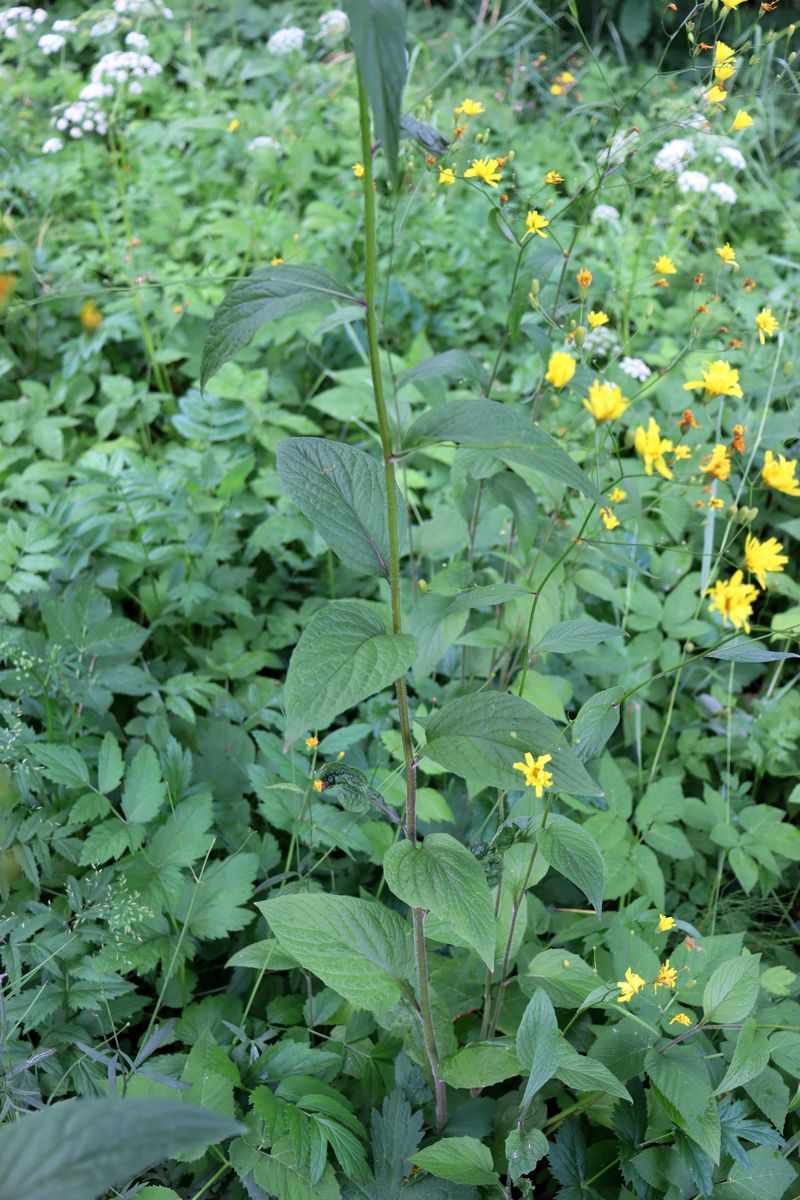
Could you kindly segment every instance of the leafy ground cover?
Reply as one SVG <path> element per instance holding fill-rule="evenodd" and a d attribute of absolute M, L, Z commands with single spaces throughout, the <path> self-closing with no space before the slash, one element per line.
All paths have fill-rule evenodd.
<path fill-rule="evenodd" d="M 0 11 L 2 230 L 0 234 L 0 896 L 0 1200 L 128 1194 L 169 1198 L 443 1200 L 525 1196 L 774 1199 L 795 1196 L 800 1032 L 797 953 L 800 772 L 797 330 L 797 94 L 792 33 L 776 6 L 718 0 L 697 7 L 618 4 L 585 28 L 573 3 L 436 7 L 391 0 L 289 6 L 116 0 L 113 8 Z"/>

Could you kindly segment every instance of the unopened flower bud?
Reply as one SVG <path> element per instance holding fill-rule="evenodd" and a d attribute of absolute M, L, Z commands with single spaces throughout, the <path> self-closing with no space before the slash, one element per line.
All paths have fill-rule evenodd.
<path fill-rule="evenodd" d="M 748 510 L 744 509 L 739 509 L 735 503 L 731 503 L 727 508 L 726 512 L 726 516 L 731 520 L 739 519 L 744 521 L 744 513 Z"/>

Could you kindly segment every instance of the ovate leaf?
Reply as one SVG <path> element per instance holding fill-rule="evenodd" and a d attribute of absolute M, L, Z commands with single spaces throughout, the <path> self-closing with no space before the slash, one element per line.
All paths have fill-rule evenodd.
<path fill-rule="evenodd" d="M 386 626 L 369 605 L 359 600 L 331 601 L 311 618 L 292 654 L 286 681 L 287 743 L 292 743 L 303 730 L 326 727 L 336 715 L 389 686 L 409 668 L 417 652 L 417 641 L 412 635 L 387 633 Z"/>
<path fill-rule="evenodd" d="M 549 1144 L 545 1136 L 540 1130 L 522 1131 L 515 1128 L 507 1135 L 505 1146 L 510 1178 L 515 1182 L 523 1175 L 530 1174 L 539 1162 L 548 1152 Z"/>
<path fill-rule="evenodd" d="M 587 897 L 597 912 L 601 912 L 605 870 L 602 855 L 593 837 L 583 827 L 563 816 L 551 815 L 545 827 L 538 831 L 537 836 L 540 851 L 551 866 L 578 887 Z"/>
<path fill-rule="evenodd" d="M 513 1046 L 509 1043 L 498 1039 L 490 1042 L 480 1042 L 468 1044 L 455 1053 L 441 1060 L 440 1073 L 443 1080 L 452 1087 L 461 1088 L 487 1087 L 513 1077 L 520 1073 L 520 1064 Z"/>
<path fill-rule="evenodd" d="M 469 1183 L 480 1186 L 498 1183 L 499 1179 L 493 1168 L 492 1154 L 488 1147 L 474 1137 L 464 1136 L 460 1137 L 447 1137 L 417 1152 L 412 1159 L 415 1165 L 440 1178 L 459 1183 Z"/>
<path fill-rule="evenodd" d="M 122 808 L 127 820 L 136 823 L 144 823 L 156 816 L 166 797 L 166 789 L 162 780 L 159 762 L 154 749 L 148 745 L 144 745 L 137 752 L 127 770 L 122 799 Z"/>
<path fill-rule="evenodd" d="M 89 783 L 88 767 L 79 753 L 71 747 L 60 745 L 35 745 L 34 750 L 35 756 L 44 769 L 45 776 L 54 782 L 73 788 L 83 787 Z"/>
<path fill-rule="evenodd" d="M 580 1054 L 565 1040 L 561 1050 L 556 1075 L 567 1087 L 579 1093 L 596 1090 L 631 1102 L 631 1096 L 625 1087 L 605 1065 L 596 1059 Z"/>
<path fill-rule="evenodd" d="M 490 969 L 494 967 L 495 947 L 495 928 L 494 905 L 484 871 L 474 856 L 451 835 L 443 833 L 429 835 L 418 848 L 407 841 L 398 842 L 389 848 L 384 859 L 384 873 L 391 892 L 410 906 L 425 909 L 451 926 L 454 932 L 476 951 Z"/>
<path fill-rule="evenodd" d="M 358 70 L 369 100 L 377 138 L 381 140 L 391 180 L 396 184 L 399 178 L 397 161 L 400 131 L 402 97 L 406 79 L 406 9 L 404 0 L 342 0 L 350 22 L 350 33 L 355 51 Z"/>
<path fill-rule="evenodd" d="M 300 312 L 325 302 L 340 302 L 351 304 L 357 300 L 353 293 L 327 272 L 312 267 L 284 265 L 259 270 L 232 285 L 212 318 L 203 347 L 200 380 L 202 389 L 224 363 L 230 360 L 247 344 L 262 325 L 293 313 Z"/>
<path fill-rule="evenodd" d="M 408 927 L 399 914 L 377 903 L 352 897 L 315 893 L 308 895 L 281 896 L 258 904 L 280 945 L 301 964 L 342 996 L 361 1008 L 383 1010 L 393 1007 L 402 997 L 405 983 L 413 974 L 413 955 Z"/>
<path fill-rule="evenodd" d="M 741 957 L 721 964 L 714 972 L 705 987 L 703 997 L 703 1008 L 706 1021 L 716 1024 L 729 1024 L 738 1023 L 748 1017 L 754 1006 L 758 995 L 760 954 Z"/>
<path fill-rule="evenodd" d="M 517 1056 L 528 1077 L 523 1096 L 523 1105 L 527 1104 L 546 1082 L 556 1074 L 565 1043 L 559 1029 L 551 1000 L 543 989 L 537 989 L 526 1008 L 519 1025 L 516 1041 Z"/>
<path fill-rule="evenodd" d="M 539 653 L 543 652 L 567 654 L 580 650 L 588 649 L 611 639 L 625 636 L 625 631 L 620 627 L 586 618 L 561 622 L 550 628 L 541 640 L 530 648 L 530 653 Z"/>
<path fill-rule="evenodd" d="M 769 1062 L 770 1048 L 766 1033 L 758 1029 L 755 1019 L 750 1018 L 745 1023 L 739 1033 L 733 1055 L 727 1071 L 714 1094 L 718 1095 L 741 1086 L 760 1075 Z"/>
<path fill-rule="evenodd" d="M 101 745 L 98 762 L 98 787 L 100 791 L 107 795 L 119 785 L 123 774 L 123 761 L 121 749 L 115 737 L 107 731 Z"/>

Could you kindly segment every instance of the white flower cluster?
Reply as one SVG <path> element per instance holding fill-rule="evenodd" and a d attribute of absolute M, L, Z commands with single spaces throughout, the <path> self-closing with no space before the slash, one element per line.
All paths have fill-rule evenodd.
<path fill-rule="evenodd" d="M 91 82 L 98 84 L 128 84 L 128 90 L 135 95 L 142 91 L 141 79 L 158 76 L 162 71 L 162 67 L 150 56 L 134 50 L 114 51 L 104 55 L 91 70 Z"/>
<path fill-rule="evenodd" d="M 51 32 L 42 35 L 38 40 L 38 46 L 43 53 L 48 56 L 59 52 L 66 44 L 66 39 L 62 34 Z"/>
<path fill-rule="evenodd" d="M 644 382 L 652 374 L 651 370 L 643 360 L 625 355 L 619 363 L 619 367 L 621 371 L 630 377 L 640 382 Z"/>
<path fill-rule="evenodd" d="M 622 163 L 630 152 L 632 152 L 639 137 L 639 133 L 635 128 L 615 134 L 609 146 L 600 151 L 597 157 L 598 165 L 604 169 L 612 165 L 618 165 Z"/>
<path fill-rule="evenodd" d="M 591 215 L 591 219 L 592 223 L 605 224 L 618 224 L 620 220 L 620 213 L 613 205 L 601 204 L 596 205 Z"/>
<path fill-rule="evenodd" d="M 145 52 L 149 47 L 149 40 L 147 36 L 139 31 L 131 30 L 125 36 L 125 45 L 138 51 Z"/>
<path fill-rule="evenodd" d="M 724 182 L 719 181 L 711 184 L 710 191 L 722 202 L 732 205 L 736 203 L 737 199 L 737 194 L 734 188 Z"/>
<path fill-rule="evenodd" d="M 61 139 L 56 137 L 47 138 L 41 149 L 42 154 L 47 155 L 56 153 L 62 149 L 63 143 Z"/>
<path fill-rule="evenodd" d="M 734 170 L 739 171 L 744 169 L 746 165 L 746 161 L 742 153 L 737 147 L 729 146 L 720 147 L 716 156 L 716 161 L 721 162 L 725 162 Z"/>
<path fill-rule="evenodd" d="M 172 19 L 173 13 L 171 9 L 155 0 L 114 0 L 114 10 L 121 15 L 156 16 L 162 16 L 168 19 Z"/>
<path fill-rule="evenodd" d="M 28 6 L 16 6 L 0 11 L 0 35 L 8 40 L 16 40 L 20 28 L 26 32 L 32 32 L 40 25 L 47 20 L 48 13 L 42 8 L 33 9 Z"/>
<path fill-rule="evenodd" d="M 704 193 L 708 190 L 710 181 L 707 175 L 697 170 L 689 169 L 679 173 L 677 180 L 677 184 L 679 191 L 683 194 L 690 192 L 700 194 Z"/>
<path fill-rule="evenodd" d="M 67 133 L 70 138 L 77 140 L 81 138 L 85 132 L 95 132 L 103 136 L 107 131 L 107 124 L 105 114 L 96 101 L 79 99 L 63 108 L 55 122 L 55 126 L 58 131 Z M 51 144 L 59 139 L 50 139 L 51 148 L 49 152 L 54 152 L 55 147 Z"/>
<path fill-rule="evenodd" d="M 305 36 L 303 30 L 298 27 L 289 27 L 275 31 L 270 37 L 267 44 L 267 51 L 278 56 L 285 56 L 302 49 Z"/>
<path fill-rule="evenodd" d="M 52 26 L 52 32 L 65 35 L 74 34 L 77 30 L 77 26 L 73 21 L 66 19 L 55 20 Z"/>
<path fill-rule="evenodd" d="M 319 31 L 321 37 L 338 36 L 346 32 L 349 27 L 349 20 L 347 14 L 343 11 L 339 9 L 332 9 L 322 14 L 319 18 Z"/>
<path fill-rule="evenodd" d="M 669 141 L 658 151 L 653 160 L 654 167 L 660 171 L 675 171 L 683 164 L 694 158 L 696 153 L 694 145 L 689 139 L 677 138 Z"/>
<path fill-rule="evenodd" d="M 114 32 L 118 25 L 118 18 L 112 13 L 107 16 L 102 18 L 91 27 L 89 32 L 91 38 L 101 38 Z"/>
<path fill-rule="evenodd" d="M 254 138 L 249 142 L 247 148 L 249 152 L 267 151 L 279 156 L 282 152 L 282 147 L 280 142 L 276 139 L 268 135 L 262 135 Z"/>
<path fill-rule="evenodd" d="M 582 349 L 591 358 L 606 358 L 618 352 L 621 347 L 619 340 L 615 333 L 606 326 L 600 326 L 589 331 L 583 340 Z"/>

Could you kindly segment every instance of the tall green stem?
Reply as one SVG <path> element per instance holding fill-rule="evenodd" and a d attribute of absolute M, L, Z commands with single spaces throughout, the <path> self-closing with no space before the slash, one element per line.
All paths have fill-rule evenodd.
<path fill-rule="evenodd" d="M 373 187 L 371 132 L 367 95 L 359 71 L 358 76 L 359 113 L 363 167 L 366 325 L 370 366 L 378 425 L 385 470 L 389 540 L 389 576 L 393 633 L 402 632 L 397 497 L 394 456 L 380 360 L 377 300 L 377 246 L 375 197 Z M 441 1133 L 447 1122 L 446 1090 L 439 1073 L 439 1058 L 433 1022 L 424 922 L 424 909 L 413 908 L 412 915 L 417 986 L 417 999 L 426 1053 L 434 1089 L 437 1127 Z M 405 677 L 401 676 L 395 682 L 406 776 L 406 836 L 416 845 L 416 764 L 412 742 Z"/>

